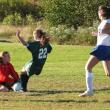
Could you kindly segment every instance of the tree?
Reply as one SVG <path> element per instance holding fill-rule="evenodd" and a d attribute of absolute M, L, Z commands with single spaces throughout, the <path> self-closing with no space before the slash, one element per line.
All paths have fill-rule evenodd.
<path fill-rule="evenodd" d="M 110 4 L 110 0 L 42 0 L 41 4 L 45 14 L 44 13 L 45 19 L 46 19 L 53 25 L 66 24 L 68 26 L 74 26 L 77 30 L 77 27 L 82 25 L 87 26 L 91 26 L 93 25 L 93 21 L 97 19 L 98 19 L 97 13 L 98 7 L 99 5 L 103 5 Z"/>

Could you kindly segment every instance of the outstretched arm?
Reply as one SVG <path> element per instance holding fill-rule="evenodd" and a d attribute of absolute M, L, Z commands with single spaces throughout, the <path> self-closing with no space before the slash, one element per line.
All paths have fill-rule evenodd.
<path fill-rule="evenodd" d="M 10 64 L 10 74 L 15 81 L 17 81 L 19 78 L 18 74 L 15 70 L 12 64 Z"/>
<path fill-rule="evenodd" d="M 27 45 L 27 43 L 20 35 L 20 30 L 17 30 L 16 35 L 21 43 L 25 46 Z"/>

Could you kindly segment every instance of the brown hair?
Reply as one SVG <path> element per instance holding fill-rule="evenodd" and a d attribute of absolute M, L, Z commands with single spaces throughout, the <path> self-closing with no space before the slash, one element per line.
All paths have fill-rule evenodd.
<path fill-rule="evenodd" d="M 4 51 L 0 53 L 0 57 L 2 57 L 6 54 L 10 54 L 9 53 L 8 51 Z"/>
<path fill-rule="evenodd" d="M 45 39 L 45 43 L 48 43 L 50 41 L 50 37 L 45 31 L 43 37 Z"/>
<path fill-rule="evenodd" d="M 41 33 L 39 34 L 41 35 L 37 37 L 41 38 L 44 34 L 44 32 L 40 29 L 36 29 L 33 33 L 33 37 L 36 33 L 37 32 Z"/>
<path fill-rule="evenodd" d="M 2 57 L 0 57 L 0 66 L 3 62 Z"/>
<path fill-rule="evenodd" d="M 110 18 L 110 7 L 105 6 L 101 5 L 103 6 L 99 6 L 99 10 L 103 10 L 104 13 L 103 16 L 104 17 L 107 19 Z"/>
<path fill-rule="evenodd" d="M 41 40 L 41 38 L 45 39 L 45 40 L 44 44 L 48 43 L 50 39 L 49 35 L 47 33 L 40 29 L 36 29 L 33 33 L 33 37 L 35 33 L 38 32 L 40 33 L 40 36 L 37 37 L 40 38 Z"/>
<path fill-rule="evenodd" d="M 9 54 L 9 52 L 7 51 L 2 51 L 4 52 L 0 52 L 0 64 L 3 64 L 3 57 L 5 54 Z"/>

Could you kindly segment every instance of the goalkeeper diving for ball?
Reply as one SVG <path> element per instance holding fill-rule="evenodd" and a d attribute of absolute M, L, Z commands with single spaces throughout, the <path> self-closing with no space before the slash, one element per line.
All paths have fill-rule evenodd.
<path fill-rule="evenodd" d="M 49 42 L 50 38 L 47 34 L 47 33 L 44 32 L 40 29 L 36 29 L 33 33 L 34 40 L 36 41 L 29 43 L 28 43 L 22 38 L 20 34 L 20 30 L 19 29 L 16 33 L 16 35 L 22 44 L 27 47 L 27 49 L 31 52 L 32 56 L 32 60 L 29 61 L 23 68 L 20 76 L 20 80 L 22 88 L 22 90 L 20 91 L 25 92 L 27 91 L 27 84 L 30 77 L 35 74 L 35 75 L 39 75 L 41 72 L 46 61 L 47 57 L 47 55 L 51 52 L 52 48 Z"/>

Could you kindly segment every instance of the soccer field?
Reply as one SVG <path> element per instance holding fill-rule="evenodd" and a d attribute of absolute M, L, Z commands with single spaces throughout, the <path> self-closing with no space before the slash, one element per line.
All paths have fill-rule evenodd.
<path fill-rule="evenodd" d="M 94 86 L 95 92 L 94 96 L 82 98 L 78 97 L 79 93 L 83 92 L 85 89 L 85 80 L 84 67 L 87 60 L 89 56 L 89 52 L 91 51 L 92 47 L 88 46 L 66 46 L 68 45 L 63 46 L 55 45 L 51 54 L 49 55 L 46 63 L 41 74 L 38 76 L 35 75 L 30 78 L 28 88 L 30 92 L 26 93 L 16 93 L 12 92 L 0 93 L 0 110 L 52 110 L 110 110 L 110 80 L 109 78 L 105 76 L 101 63 L 96 66 L 93 71 L 94 71 Z M 23 66 L 31 57 L 31 54 L 20 44 L 10 43 L 0 43 L 0 51 L 4 50 L 8 50 L 10 52 L 13 65 L 19 73 Z"/>

